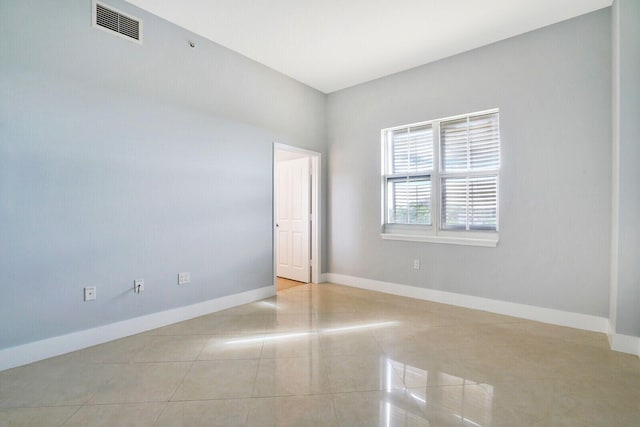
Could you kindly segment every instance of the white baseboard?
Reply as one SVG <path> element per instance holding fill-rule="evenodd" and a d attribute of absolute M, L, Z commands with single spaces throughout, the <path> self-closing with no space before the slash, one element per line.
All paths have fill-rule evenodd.
<path fill-rule="evenodd" d="M 474 309 L 557 325 L 604 333 L 609 333 L 609 319 L 601 317 L 534 306 L 461 294 L 386 282 L 333 273 L 325 273 L 325 280 L 329 282 L 397 295 Z"/>
<path fill-rule="evenodd" d="M 171 324 L 273 296 L 275 292 L 273 285 L 253 290 L 218 298 L 187 306 L 176 308 L 81 331 L 71 333 L 0 350 L 0 371 L 19 366 L 110 341 L 150 330 Z"/>
<path fill-rule="evenodd" d="M 625 353 L 634 354 L 640 357 L 640 337 L 630 336 L 629 335 L 617 334 L 612 324 L 610 324 L 610 329 L 608 335 L 609 342 L 611 349 L 617 351 Z"/>

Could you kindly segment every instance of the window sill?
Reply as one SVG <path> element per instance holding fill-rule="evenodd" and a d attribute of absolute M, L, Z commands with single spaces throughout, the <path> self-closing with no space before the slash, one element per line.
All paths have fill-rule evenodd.
<path fill-rule="evenodd" d="M 411 234 L 389 233 L 381 233 L 380 236 L 385 240 L 394 240 L 420 242 L 461 245 L 485 247 L 496 247 L 500 238 L 497 234 L 485 237 L 454 236 L 448 235 L 445 236 L 441 235 L 435 236 L 431 235 Z"/>

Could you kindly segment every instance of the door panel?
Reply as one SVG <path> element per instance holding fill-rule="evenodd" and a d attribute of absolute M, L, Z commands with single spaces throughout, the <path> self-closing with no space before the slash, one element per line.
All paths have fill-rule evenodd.
<path fill-rule="evenodd" d="M 277 210 L 276 214 L 277 224 L 277 275 L 283 277 L 307 283 L 310 281 L 310 265 L 309 258 L 310 226 L 309 222 L 310 202 L 310 159 L 306 158 L 277 162 Z"/>

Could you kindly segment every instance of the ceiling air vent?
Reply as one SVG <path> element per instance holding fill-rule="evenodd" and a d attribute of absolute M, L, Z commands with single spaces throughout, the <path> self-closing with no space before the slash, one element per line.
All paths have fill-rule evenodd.
<path fill-rule="evenodd" d="M 142 43 L 142 22 L 134 17 L 126 15 L 114 8 L 94 0 L 93 5 L 93 26 L 132 41 Z"/>

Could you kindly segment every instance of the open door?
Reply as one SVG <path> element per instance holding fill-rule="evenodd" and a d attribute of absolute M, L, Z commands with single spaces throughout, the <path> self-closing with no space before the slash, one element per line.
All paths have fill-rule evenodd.
<path fill-rule="evenodd" d="M 277 276 L 306 283 L 310 282 L 310 160 L 307 156 L 297 159 L 277 162 L 276 209 L 276 224 Z"/>

